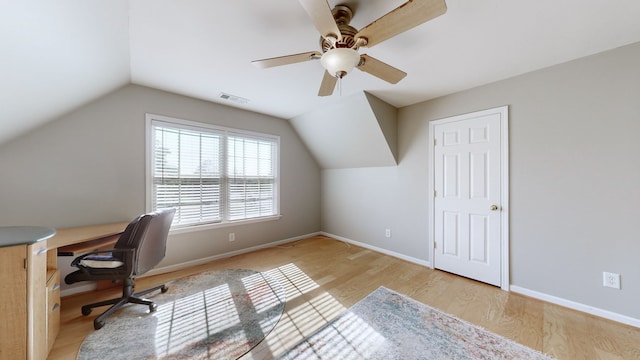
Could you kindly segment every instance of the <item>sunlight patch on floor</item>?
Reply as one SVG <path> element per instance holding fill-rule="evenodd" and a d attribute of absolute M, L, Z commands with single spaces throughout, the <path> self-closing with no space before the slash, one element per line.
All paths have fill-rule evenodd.
<path fill-rule="evenodd" d="M 265 334 L 273 327 L 274 319 L 267 314 L 282 303 L 286 299 L 278 299 L 275 290 L 271 288 L 262 273 L 257 273 L 243 278 L 194 293 L 164 304 L 159 305 L 157 311 L 151 315 L 156 319 L 155 347 L 157 356 L 168 356 L 179 353 L 184 348 L 222 334 L 234 334 L 233 340 L 240 343 L 248 341 L 243 323 L 247 323 L 248 319 L 257 319 L 257 323 Z M 244 310 L 239 310 L 240 305 Z M 243 306 L 239 304 L 250 304 Z"/>
<path fill-rule="evenodd" d="M 267 337 L 255 350 L 246 355 L 243 359 L 261 359 L 270 358 L 283 352 L 293 347 L 306 337 L 311 335 L 326 323 L 345 311 L 347 309 L 328 292 L 319 291 L 320 285 L 308 276 L 294 264 L 290 263 L 271 270 L 266 273 L 279 280 L 282 286 L 286 289 L 287 299 L 287 305 L 284 313 L 275 329 Z M 331 275 L 318 281 L 325 283 L 334 279 Z"/>
<path fill-rule="evenodd" d="M 289 263 L 264 272 L 278 281 L 285 290 L 287 304 L 284 312 L 276 327 L 257 348 L 248 354 L 242 359 L 258 359 L 271 358 L 291 348 L 345 311 L 345 307 L 329 293 L 321 290 L 320 285 L 312 279 L 293 263 Z M 156 315 L 158 319 L 158 330 L 156 336 L 156 349 L 159 356 L 174 353 L 195 339 L 204 339 L 216 332 L 227 331 L 239 326 L 241 320 L 232 300 L 222 300 L 229 297 L 232 290 L 225 284 L 188 296 L 177 301 L 159 306 Z M 374 332 L 366 328 L 366 324 L 360 324 L 357 319 L 353 319 L 355 325 L 344 324 L 344 328 L 324 330 L 337 332 L 351 343 L 370 346 L 366 341 L 381 343 L 384 339 L 379 339 Z M 277 301 L 259 293 L 267 290 L 249 291 L 256 288 L 261 281 L 259 275 L 253 275 L 242 279 L 242 284 L 252 296 L 251 301 L 256 312 L 260 313 L 275 306 Z M 187 312 L 191 315 L 185 318 L 207 318 L 207 322 L 195 323 L 186 320 L 176 320 Z M 318 281 L 325 283 L 332 281 L 334 277 L 328 276 Z"/>
<path fill-rule="evenodd" d="M 218 300 L 228 298 L 232 295 L 228 285 L 223 284 L 159 306 L 154 316 L 157 320 L 156 337 L 155 342 L 157 355 L 164 356 L 177 352 L 195 339 L 206 339 L 209 335 L 240 324 L 240 318 L 232 302 Z"/>
<path fill-rule="evenodd" d="M 309 346 L 301 352 L 295 355 L 301 359 L 308 358 L 314 358 L 315 351 L 313 345 L 321 347 L 325 344 L 317 341 L 321 339 L 332 339 L 331 344 L 333 348 L 328 350 L 323 349 L 324 353 L 330 353 L 333 358 L 340 359 L 364 359 L 369 358 L 369 355 L 375 353 L 377 349 L 388 346 L 386 338 L 379 333 L 366 322 L 356 315 L 348 311 L 342 318 L 318 332 L 317 337 L 313 336 L 307 339 Z"/>

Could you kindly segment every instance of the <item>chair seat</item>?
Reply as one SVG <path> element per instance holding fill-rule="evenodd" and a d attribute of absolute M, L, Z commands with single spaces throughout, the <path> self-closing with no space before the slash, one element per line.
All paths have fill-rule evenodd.
<path fill-rule="evenodd" d="M 108 255 L 109 256 L 92 256 L 86 257 L 80 261 L 80 264 L 85 267 L 93 268 L 97 269 L 102 268 L 117 268 L 125 265 L 125 263 L 116 258 L 112 256 Z"/>

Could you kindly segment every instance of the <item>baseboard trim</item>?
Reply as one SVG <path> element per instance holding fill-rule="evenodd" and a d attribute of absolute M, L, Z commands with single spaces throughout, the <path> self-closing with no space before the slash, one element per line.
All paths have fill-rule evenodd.
<path fill-rule="evenodd" d="M 316 232 L 272 242 L 238 250 L 203 258 L 176 264 L 153 269 L 146 273 L 140 277 L 145 277 L 181 270 L 190 267 L 205 264 L 217 260 L 242 254 L 287 243 L 300 240 L 319 235 L 322 233 Z"/>
<path fill-rule="evenodd" d="M 398 253 L 364 243 L 350 239 L 346 238 L 333 234 L 325 232 L 320 232 L 320 235 L 323 235 L 329 237 L 348 243 L 365 248 L 406 261 L 431 268 L 431 262 L 411 257 Z"/>
<path fill-rule="evenodd" d="M 572 309 L 621 323 L 635 327 L 640 329 L 640 319 L 633 318 L 628 316 L 576 302 L 562 298 L 539 292 L 515 285 L 510 285 L 510 291 L 527 296 Z"/>

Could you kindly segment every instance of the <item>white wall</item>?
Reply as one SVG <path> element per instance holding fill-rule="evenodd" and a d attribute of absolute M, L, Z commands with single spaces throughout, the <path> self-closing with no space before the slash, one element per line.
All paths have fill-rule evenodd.
<path fill-rule="evenodd" d="M 280 209 L 283 217 L 279 220 L 212 230 L 179 234 L 170 236 L 167 256 L 160 266 L 168 266 L 320 231 L 320 175 L 318 166 L 289 123 L 285 120 L 130 84 L 25 135 L 0 145 L 0 225 L 37 225 L 63 227 L 126 221 L 145 211 L 145 112 L 277 135 L 281 138 L 280 188 L 281 194 Z M 231 243 L 227 240 L 229 232 L 235 232 L 237 240 Z"/>
<path fill-rule="evenodd" d="M 504 105 L 510 105 L 510 127 L 511 283 L 521 288 L 639 319 L 640 279 L 640 232 L 637 227 L 640 216 L 640 143 L 640 42 L 632 45 L 404 108 L 399 110 L 399 163 L 398 167 L 333 170 L 322 170 L 322 231 L 428 262 L 427 198 L 429 145 L 428 141 L 428 121 Z M 622 291 L 602 287 L 602 271 L 616 272 L 622 274 Z M 384 230 L 387 226 L 392 229 L 392 239 L 384 238 Z"/>

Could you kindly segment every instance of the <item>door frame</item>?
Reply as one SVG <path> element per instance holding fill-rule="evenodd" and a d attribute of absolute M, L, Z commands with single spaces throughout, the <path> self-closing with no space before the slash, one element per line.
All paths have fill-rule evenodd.
<path fill-rule="evenodd" d="M 435 183 L 434 179 L 435 175 L 434 155 L 435 141 L 434 132 L 436 126 L 447 123 L 465 120 L 481 116 L 496 114 L 500 114 L 500 143 L 501 158 L 500 165 L 501 193 L 500 215 L 501 225 L 500 233 L 501 243 L 501 262 L 500 266 L 501 272 L 500 281 L 502 290 L 509 291 L 510 282 L 509 235 L 509 154 L 508 105 L 498 107 L 450 117 L 436 120 L 430 121 L 429 126 L 429 154 L 428 158 L 429 162 L 428 166 L 429 172 L 428 213 L 429 239 L 428 243 L 429 249 L 430 268 L 435 269 L 435 252 L 434 248 L 435 240 Z"/>

